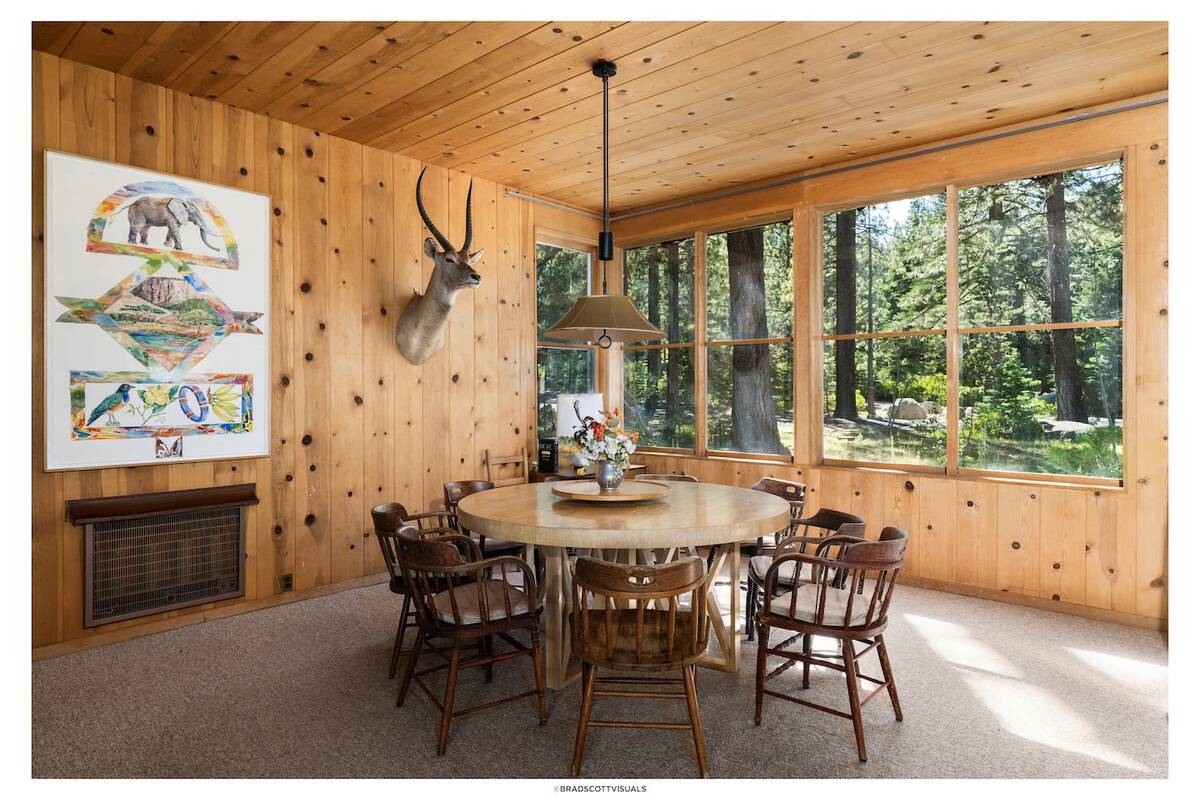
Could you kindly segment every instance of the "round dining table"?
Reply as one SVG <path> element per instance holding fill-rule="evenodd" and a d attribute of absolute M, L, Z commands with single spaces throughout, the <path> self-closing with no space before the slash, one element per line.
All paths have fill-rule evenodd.
<path fill-rule="evenodd" d="M 545 561 L 546 685 L 556 690 L 578 676 L 578 665 L 572 663 L 569 620 L 574 592 L 568 550 L 626 563 L 645 564 L 660 563 L 695 553 L 698 546 L 717 547 L 707 578 L 708 617 L 719 653 L 710 653 L 700 664 L 732 672 L 739 670 L 740 542 L 786 529 L 790 518 L 790 505 L 782 498 L 762 492 L 725 485 L 671 481 L 666 497 L 633 503 L 591 502 L 561 498 L 552 493 L 555 482 L 500 487 L 470 495 L 459 501 L 457 513 L 461 527 L 481 534 L 521 542 L 540 551 Z M 729 600 L 727 612 L 723 614 L 713 589 L 720 574 L 728 575 Z"/>

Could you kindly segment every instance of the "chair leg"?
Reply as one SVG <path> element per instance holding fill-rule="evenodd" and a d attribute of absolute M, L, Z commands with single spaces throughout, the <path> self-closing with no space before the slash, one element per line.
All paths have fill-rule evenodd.
<path fill-rule="evenodd" d="M 842 641 L 842 655 L 844 664 L 849 700 L 854 731 L 860 761 L 867 761 L 861 706 L 859 696 L 858 675 L 852 640 L 847 639 Z"/>
<path fill-rule="evenodd" d="M 437 749 L 437 755 L 441 756 L 445 754 L 453 708 L 461 646 L 456 640 L 452 649 L 447 675 Z"/>
<path fill-rule="evenodd" d="M 810 676 L 811 666 L 808 661 L 804 661 L 802 667 L 802 689 L 808 689 L 810 685 Z M 806 656 L 811 657 L 812 653 L 812 637 L 809 633 L 802 637 L 802 653 Z"/>
<path fill-rule="evenodd" d="M 708 774 L 706 753 L 702 729 L 695 681 L 696 675 L 696 668 L 694 664 L 683 669 L 683 674 L 689 717 L 695 745 L 698 764 L 701 778 L 707 778 Z"/>
<path fill-rule="evenodd" d="M 587 734 L 594 693 L 594 687 L 597 668 L 593 665 L 584 663 L 583 668 L 583 674 L 582 679 L 583 693 L 574 752 L 570 766 L 570 773 L 572 777 L 579 777 L 584 747 Z"/>
<path fill-rule="evenodd" d="M 759 638 L 757 660 L 755 703 L 755 714 L 754 721 L 756 726 L 761 725 L 766 675 L 766 664 L 769 635 L 769 627 L 765 625 L 759 625 Z"/>
<path fill-rule="evenodd" d="M 424 644 L 425 636 L 423 631 L 418 630 L 415 643 L 406 666 L 405 672 L 399 688 L 396 703 L 396 707 L 401 707 L 406 699 L 407 692 L 414 674 L 416 665 L 420 657 Z"/>
<path fill-rule="evenodd" d="M 407 626 L 407 620 L 411 603 L 411 599 L 409 595 L 405 593 L 394 643 L 389 670 L 388 679 L 394 679 L 396 674 L 400 654 L 403 648 L 403 641 Z"/>
<path fill-rule="evenodd" d="M 489 635 L 481 638 L 479 651 L 483 656 L 490 657 L 493 655 L 493 637 Z M 490 663 L 484 666 L 485 682 L 491 684 L 493 677 L 493 664 Z"/>
<path fill-rule="evenodd" d="M 531 629 L 531 645 L 536 691 L 537 689 L 539 725 L 545 725 L 548 720 L 548 713 L 546 705 L 546 699 L 543 656 L 540 641 L 540 636 L 538 628 L 535 624 Z"/>
<path fill-rule="evenodd" d="M 887 685 L 888 691 L 897 721 L 902 721 L 903 717 L 897 689 L 882 633 L 875 638 L 878 643 L 878 655 L 882 672 Z"/>
<path fill-rule="evenodd" d="M 754 641 L 755 635 L 755 629 L 756 603 L 758 592 L 758 585 L 752 581 L 748 581 L 746 592 L 745 626 L 747 634 L 747 641 Z"/>

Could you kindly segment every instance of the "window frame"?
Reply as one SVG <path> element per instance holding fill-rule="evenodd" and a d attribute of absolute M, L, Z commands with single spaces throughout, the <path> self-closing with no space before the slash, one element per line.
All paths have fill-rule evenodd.
<path fill-rule="evenodd" d="M 1132 389 L 1130 382 L 1132 349 L 1127 334 L 1132 304 L 1129 270 L 1132 256 L 1129 202 L 1131 187 L 1131 155 L 1129 147 L 1065 161 L 1011 170 L 963 181 L 908 188 L 902 192 L 881 193 L 857 201 L 808 206 L 809 232 L 812 244 L 810 261 L 814 316 L 810 329 L 819 350 L 829 341 L 940 335 L 945 336 L 947 392 L 946 411 L 946 467 L 825 457 L 823 406 L 824 358 L 818 356 L 813 363 L 813 377 L 819 410 L 814 414 L 818 466 L 891 470 L 951 477 L 986 478 L 1120 488 L 1127 486 L 1129 475 L 1131 428 Z M 992 326 L 959 326 L 959 192 L 967 189 L 1115 163 L 1122 164 L 1122 259 L 1121 316 L 1119 320 L 1075 321 L 1068 323 L 1038 323 Z M 962 467 L 959 462 L 959 388 L 963 335 L 1049 330 L 1067 328 L 1074 330 L 1111 327 L 1121 328 L 1122 365 L 1123 443 L 1122 476 L 1117 478 Z M 824 216 L 848 209 L 945 192 L 946 196 L 946 328 L 867 334 L 824 334 L 824 254 L 821 246 Z"/>
<path fill-rule="evenodd" d="M 542 349 L 593 351 L 590 391 L 605 394 L 601 385 L 603 370 L 597 347 L 592 344 L 571 341 L 542 339 L 537 336 L 537 280 L 538 260 L 537 247 L 541 245 L 585 253 L 588 257 L 588 281 L 587 294 L 594 294 L 601 280 L 598 252 L 594 243 L 582 238 L 539 228 L 535 230 L 532 289 L 534 338 L 534 354 L 532 375 L 533 387 L 532 427 L 535 441 L 535 445 L 540 438 L 538 420 L 540 409 L 539 397 L 538 356 Z"/>
<path fill-rule="evenodd" d="M 639 445 L 640 452 L 679 456 L 726 458 L 777 464 L 799 463 L 801 431 L 799 413 L 799 365 L 796 355 L 804 301 L 798 269 L 801 242 L 797 235 L 801 221 L 794 208 L 790 208 L 741 220 L 735 220 L 624 241 L 620 245 L 622 287 L 624 291 L 624 259 L 626 251 L 692 237 L 694 253 L 694 327 L 692 341 L 676 343 L 625 344 L 621 353 L 686 347 L 691 349 L 694 377 L 695 409 L 695 442 L 693 448 L 675 448 Z M 791 336 L 758 338 L 743 340 L 709 340 L 707 333 L 707 241 L 709 236 L 785 222 L 793 225 L 792 264 L 792 292 L 793 314 Z M 792 412 L 793 428 L 792 454 L 788 456 L 708 448 L 708 348 L 731 347 L 750 344 L 787 344 L 792 352 L 793 386 Z M 621 387 L 624 396 L 624 367 L 622 358 Z"/>

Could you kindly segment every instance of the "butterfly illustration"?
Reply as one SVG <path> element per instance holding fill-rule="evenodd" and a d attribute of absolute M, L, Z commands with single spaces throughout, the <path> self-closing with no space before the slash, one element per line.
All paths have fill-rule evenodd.
<path fill-rule="evenodd" d="M 169 448 L 163 439 L 155 439 L 155 455 L 157 459 L 180 458 L 183 456 L 183 437 L 178 437 Z"/>

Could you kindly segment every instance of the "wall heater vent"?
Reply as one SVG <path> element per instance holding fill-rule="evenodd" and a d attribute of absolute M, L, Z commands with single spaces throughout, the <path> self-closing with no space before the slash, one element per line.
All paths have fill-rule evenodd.
<path fill-rule="evenodd" d="M 84 625 L 88 627 L 244 595 L 245 507 L 257 503 L 253 483 L 239 486 L 73 501 L 67 504 L 68 519 L 84 528 Z"/>

